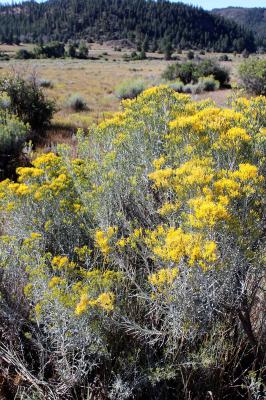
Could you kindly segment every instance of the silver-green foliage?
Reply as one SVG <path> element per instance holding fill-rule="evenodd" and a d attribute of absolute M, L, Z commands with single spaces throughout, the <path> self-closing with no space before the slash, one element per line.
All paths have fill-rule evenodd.
<path fill-rule="evenodd" d="M 266 95 L 266 60 L 260 59 L 255 59 L 253 58 L 246 61 L 240 65 L 239 70 L 239 74 L 241 82 L 246 91 L 253 94 L 258 95 Z"/>
<path fill-rule="evenodd" d="M 67 108 L 68 107 L 72 110 L 77 112 L 79 111 L 83 111 L 87 109 L 87 104 L 86 100 L 79 94 L 77 93 L 70 96 L 66 103 Z"/>
<path fill-rule="evenodd" d="M 6 154 L 17 153 L 19 152 L 29 133 L 29 127 L 22 122 L 15 116 L 10 114 L 4 110 L 0 110 L 0 154 Z"/>
<path fill-rule="evenodd" d="M 131 80 L 123 82 L 116 87 L 115 92 L 116 96 L 120 99 L 132 99 L 134 98 L 142 92 L 144 91 L 147 86 L 143 80 L 139 79 L 134 79 L 136 80 Z"/>

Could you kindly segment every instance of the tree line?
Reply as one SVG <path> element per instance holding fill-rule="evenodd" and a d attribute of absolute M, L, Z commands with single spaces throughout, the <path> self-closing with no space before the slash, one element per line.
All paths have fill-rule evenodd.
<path fill-rule="evenodd" d="M 83 39 L 90 41 L 112 40 L 126 38 L 139 45 L 145 41 L 147 49 L 154 51 L 169 44 L 179 49 L 194 48 L 202 48 L 214 51 L 223 52 L 236 51 L 241 52 L 245 49 L 251 52 L 256 50 L 255 42 L 253 34 L 235 23 L 217 15 L 213 15 L 199 8 L 178 3 L 174 3 L 164 0 L 100 0 L 96 2 L 92 0 L 50 0 L 40 4 L 31 1 L 11 6 L 0 6 L 0 42 L 10 43 L 31 42 L 40 44 L 55 41 L 66 42 L 70 39 Z"/>

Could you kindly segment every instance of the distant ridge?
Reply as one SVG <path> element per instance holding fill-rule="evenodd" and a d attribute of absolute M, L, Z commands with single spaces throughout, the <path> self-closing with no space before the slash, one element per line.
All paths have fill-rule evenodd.
<path fill-rule="evenodd" d="M 162 42 L 171 42 L 174 47 L 185 48 L 203 48 L 218 51 L 241 51 L 245 50 L 254 51 L 255 47 L 253 34 L 233 22 L 198 8 L 179 3 L 172 3 L 165 0 L 50 0 L 42 3 L 30 1 L 12 6 L 0 6 L 0 41 L 7 42 L 18 40 L 32 42 L 46 42 L 52 40 L 57 40 L 65 42 L 71 39 L 78 39 L 82 38 L 95 41 L 104 40 L 128 39 L 135 43 L 146 41 L 152 49 L 162 46 Z"/>
<path fill-rule="evenodd" d="M 213 9 L 212 12 L 214 15 L 218 15 L 236 21 L 248 29 L 254 32 L 256 40 L 258 46 L 263 46 L 266 50 L 266 8 L 253 8 L 231 7 L 219 9 Z"/>

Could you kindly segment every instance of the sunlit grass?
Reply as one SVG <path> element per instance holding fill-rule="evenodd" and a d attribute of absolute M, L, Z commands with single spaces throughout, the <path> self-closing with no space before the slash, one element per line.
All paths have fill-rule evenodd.
<path fill-rule="evenodd" d="M 52 82 L 52 87 L 43 89 L 48 97 L 55 100 L 57 108 L 53 121 L 54 129 L 76 130 L 78 128 L 86 129 L 93 123 L 97 123 L 119 110 L 121 101 L 115 96 L 115 88 L 124 81 L 142 80 L 151 84 L 159 85 L 161 75 L 168 64 L 176 61 L 165 61 L 162 54 L 147 54 L 151 58 L 146 60 L 124 62 L 122 56 L 126 53 L 130 54 L 131 50 L 115 51 L 108 45 L 93 44 L 90 54 L 91 60 L 64 59 L 20 60 L 11 59 L 7 62 L 0 62 L 0 76 L 17 70 L 25 77 L 35 74 L 39 80 L 48 80 Z M 73 93 L 79 93 L 86 102 L 88 109 L 82 112 L 73 112 L 66 107 L 67 101 Z M 233 82 L 237 82 L 237 70 L 239 65 L 243 60 L 242 56 L 230 54 L 231 62 L 219 62 L 228 68 Z M 229 90 L 196 95 L 196 99 L 211 97 L 220 105 L 225 105 Z M 9 46 L 1 45 L 0 50 L 7 52 L 12 56 L 19 48 L 26 48 L 31 51 L 34 45 Z M 220 54 L 210 53 L 201 56 L 195 52 L 196 56 L 203 58 L 212 58 L 219 59 Z M 182 54 L 175 55 L 182 61 L 186 60 L 186 51 Z M 108 52 L 107 61 L 101 56 L 103 52 Z"/>

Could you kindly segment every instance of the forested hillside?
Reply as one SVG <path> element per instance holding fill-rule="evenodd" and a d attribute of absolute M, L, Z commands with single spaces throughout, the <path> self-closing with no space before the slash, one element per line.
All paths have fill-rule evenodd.
<path fill-rule="evenodd" d="M 259 46 L 264 46 L 266 49 L 266 8 L 251 8 L 231 7 L 221 9 L 214 9 L 212 12 L 217 15 L 223 16 L 223 17 L 231 19 L 235 21 L 254 32 L 256 36 L 256 40 Z"/>
<path fill-rule="evenodd" d="M 242 51 L 246 49 L 252 52 L 255 48 L 253 35 L 232 21 L 228 21 L 219 16 L 213 15 L 201 9 L 179 3 L 173 3 L 163 0 L 154 1 L 138 0 L 50 0 L 41 4 L 33 1 L 11 6 L 1 6 L 0 11 L 0 41 L 10 43 L 18 41 L 38 42 L 56 40 L 65 42 L 69 40 L 82 38 L 92 41 L 127 38 L 135 43 L 142 42 L 146 39 L 153 51 L 167 42 L 176 47 L 185 48 L 189 47 L 210 49 L 216 51 Z"/>

